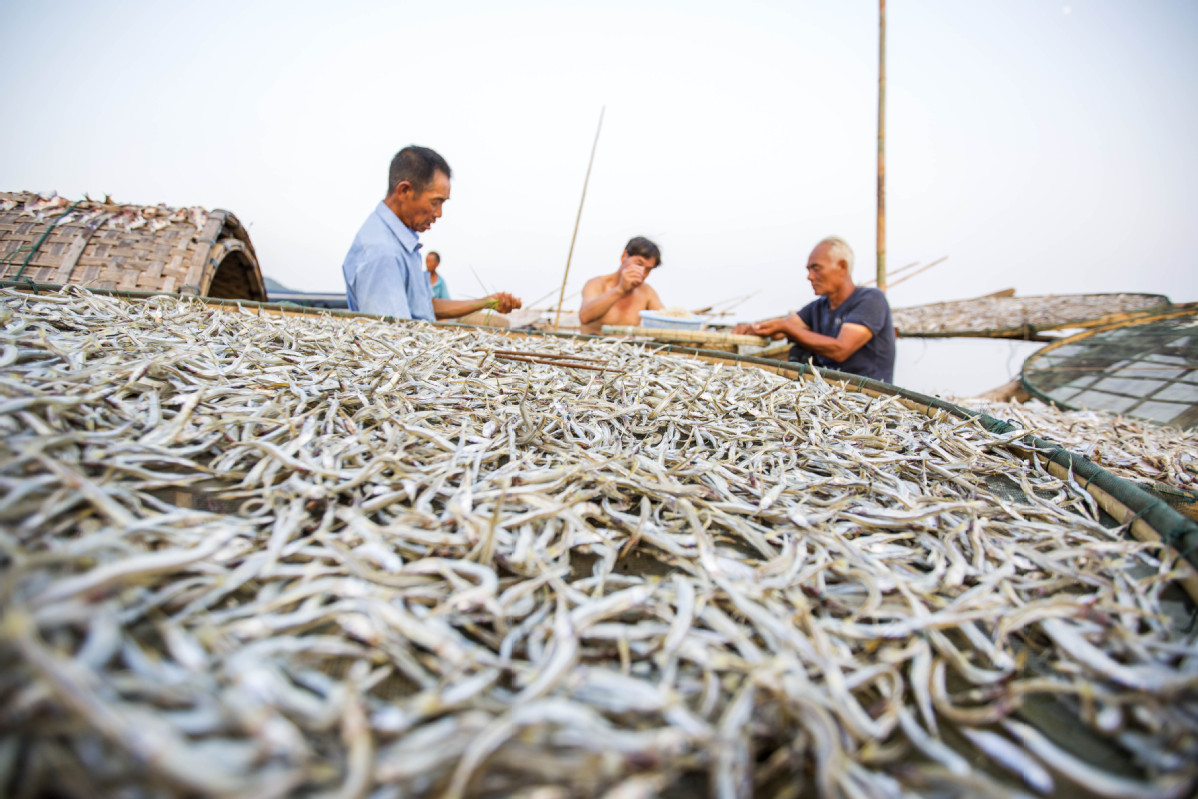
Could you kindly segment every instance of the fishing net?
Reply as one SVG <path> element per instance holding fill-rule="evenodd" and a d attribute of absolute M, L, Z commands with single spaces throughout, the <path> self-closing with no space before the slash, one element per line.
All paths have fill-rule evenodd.
<path fill-rule="evenodd" d="M 1193 307 L 1082 333 L 1046 347 L 1031 356 L 1023 366 L 1022 383 L 1032 395 L 1066 409 L 1081 408 L 1112 412 L 1179 428 L 1198 428 L 1198 309 Z"/>

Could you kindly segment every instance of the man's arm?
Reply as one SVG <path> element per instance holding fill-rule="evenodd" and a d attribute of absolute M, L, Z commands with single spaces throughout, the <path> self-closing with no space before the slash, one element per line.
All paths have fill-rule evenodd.
<path fill-rule="evenodd" d="M 837 337 L 826 336 L 812 331 L 797 314 L 792 314 L 788 317 L 760 322 L 753 326 L 758 335 L 773 336 L 777 333 L 781 333 L 791 340 L 808 350 L 839 363 L 843 362 L 873 338 L 873 332 L 864 325 L 853 323 L 844 323 Z"/>
<path fill-rule="evenodd" d="M 602 291 L 602 278 L 594 278 L 585 283 L 579 314 L 580 323 L 586 325 L 600 320 L 610 309 L 615 303 L 624 297 L 626 293 L 621 290 L 621 284 L 618 282 L 606 291 Z"/>
<path fill-rule="evenodd" d="M 434 298 L 432 302 L 435 315 L 438 320 L 458 318 L 486 308 L 491 308 L 500 313 L 507 313 L 522 306 L 521 300 L 508 293 L 499 292 L 483 298 L 472 300 L 450 300 Z"/>
<path fill-rule="evenodd" d="M 394 256 L 386 255 L 368 256 L 358 264 L 352 275 L 354 294 L 358 303 L 358 311 L 366 313 L 395 317 L 401 319 L 411 319 L 412 315 L 403 278 L 403 266 Z"/>
<path fill-rule="evenodd" d="M 579 310 L 579 321 L 584 325 L 597 322 L 609 311 L 614 304 L 631 292 L 644 281 L 644 268 L 632 264 L 622 271 L 616 283 L 604 292 L 602 288 L 604 282 L 602 278 L 593 278 L 584 285 L 582 303 Z"/>

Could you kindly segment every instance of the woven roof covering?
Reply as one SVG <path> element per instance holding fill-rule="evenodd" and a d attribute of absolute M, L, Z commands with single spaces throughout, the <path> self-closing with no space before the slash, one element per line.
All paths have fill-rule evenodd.
<path fill-rule="evenodd" d="M 76 201 L 56 195 L 45 196 L 30 192 L 0 193 L 0 279 L 53 284 L 73 284 L 102 289 L 188 293 L 216 298 L 264 301 L 268 299 L 254 249 L 247 232 L 231 212 L 194 207 L 176 208 L 160 204 L 149 206 L 85 199 Z"/>
<path fill-rule="evenodd" d="M 894 323 L 903 337 L 938 337 L 969 336 L 1015 338 L 1029 337 L 1039 332 L 1064 328 L 1089 327 L 1116 321 L 1123 315 L 1149 311 L 1162 311 L 1170 305 L 1167 296 L 1152 294 L 1125 293 L 1119 294 L 1048 295 L 1023 297 L 994 295 L 978 298 L 893 309 Z"/>

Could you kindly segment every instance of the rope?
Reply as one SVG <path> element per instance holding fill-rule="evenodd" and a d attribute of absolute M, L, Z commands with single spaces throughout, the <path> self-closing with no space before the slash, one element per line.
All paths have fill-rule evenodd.
<path fill-rule="evenodd" d="M 1180 557 L 1192 563 L 1194 562 L 1192 557 L 1198 550 L 1198 539 L 1194 543 L 1184 549 L 1185 550 L 1179 549 L 1177 550 Z M 1174 535 L 1171 537 L 1180 538 L 1181 536 Z"/>
<path fill-rule="evenodd" d="M 1129 530 L 1133 524 L 1146 514 L 1159 505 L 1164 505 L 1167 509 L 1168 505 L 1158 498 L 1154 498 L 1153 501 L 1144 506 L 1133 514 L 1131 518 L 1122 523 Z M 1171 531 L 1167 532 L 1159 531 L 1164 543 L 1172 545 L 1172 538 L 1178 538 L 1181 536 Z"/>
<path fill-rule="evenodd" d="M 1056 444 L 1052 450 L 1046 450 L 1034 449 L 1037 454 L 1041 454 L 1045 459 L 1047 463 L 1055 463 L 1059 466 L 1072 468 L 1072 460 L 1070 451 L 1064 447 Z M 1065 459 L 1064 463 L 1057 462 L 1056 457 L 1063 455 Z M 1045 441 L 1045 443 L 1053 443 Z"/>
<path fill-rule="evenodd" d="M 74 203 L 61 215 L 54 218 L 38 240 L 32 247 L 25 246 L 17 248 L 8 255 L 11 256 L 18 254 L 22 249 L 29 248 L 29 252 L 17 273 L 12 279 L 18 282 L 34 256 L 48 237 L 58 222 L 67 217 L 83 200 Z M 4 262 L 9 262 L 7 255 Z"/>

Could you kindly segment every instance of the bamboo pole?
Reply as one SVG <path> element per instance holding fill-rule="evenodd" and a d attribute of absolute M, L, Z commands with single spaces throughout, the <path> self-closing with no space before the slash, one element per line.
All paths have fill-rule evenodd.
<path fill-rule="evenodd" d="M 569 249 L 566 267 L 559 296 L 559 301 L 554 319 L 553 332 L 558 331 L 565 290 L 573 251 L 582 213 L 587 188 L 603 120 L 605 106 L 601 108 L 601 112 L 586 174 L 575 225 Z"/>
<path fill-rule="evenodd" d="M 885 170 L 884 165 L 885 143 L 885 98 L 886 90 L 885 65 L 886 16 L 885 12 L 886 0 L 880 0 L 879 49 L 878 139 L 877 188 L 877 287 L 883 292 L 887 291 L 885 224 Z"/>

